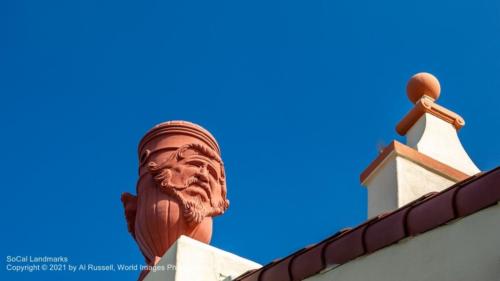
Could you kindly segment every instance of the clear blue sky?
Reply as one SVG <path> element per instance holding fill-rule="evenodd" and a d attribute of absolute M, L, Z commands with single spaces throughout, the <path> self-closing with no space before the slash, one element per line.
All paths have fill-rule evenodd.
<path fill-rule="evenodd" d="M 500 78 L 500 5 L 498 1 L 370 1 L 94 1 L 39 1 L 7 0 L 0 3 L 0 100 L 2 220 L 0 280 L 136 280 L 137 272 L 109 273 L 9 273 L 5 271 L 5 255 L 66 255 L 72 263 L 143 263 L 137 246 L 127 232 L 120 199 L 121 191 L 135 192 L 137 165 L 136 147 L 143 134 L 156 123 L 174 119 L 190 120 L 210 130 L 218 139 L 226 166 L 231 206 L 226 215 L 215 219 L 212 245 L 264 264 L 329 236 L 344 227 L 357 225 L 365 219 L 366 193 L 359 183 L 359 173 L 375 158 L 377 144 L 399 139 L 393 128 L 411 107 L 404 90 L 408 78 L 416 72 L 429 71 L 441 80 L 442 94 L 439 103 L 463 116 L 467 123 L 460 133 L 464 146 L 481 170 L 489 170 L 500 163 Z"/>

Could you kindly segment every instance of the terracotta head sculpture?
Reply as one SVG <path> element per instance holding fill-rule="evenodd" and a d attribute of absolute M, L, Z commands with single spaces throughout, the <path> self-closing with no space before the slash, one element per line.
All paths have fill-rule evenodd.
<path fill-rule="evenodd" d="M 137 197 L 125 192 L 122 196 L 129 231 L 136 241 L 148 264 L 153 266 L 166 251 L 182 234 L 206 243 L 210 242 L 212 231 L 212 217 L 223 214 L 229 205 L 226 195 L 226 182 L 223 163 L 220 156 L 220 149 L 214 137 L 207 131 L 201 127 L 192 123 L 183 121 L 172 121 L 158 124 L 144 136 L 139 145 L 139 178 L 137 184 Z"/>

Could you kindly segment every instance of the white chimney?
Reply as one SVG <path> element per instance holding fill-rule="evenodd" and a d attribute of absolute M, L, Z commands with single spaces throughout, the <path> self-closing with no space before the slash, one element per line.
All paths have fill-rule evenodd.
<path fill-rule="evenodd" d="M 365 170 L 360 177 L 362 185 L 368 188 L 368 217 L 370 218 L 386 212 L 394 210 L 432 191 L 440 191 L 480 171 L 466 153 L 458 137 L 457 132 L 466 123 L 459 115 L 435 103 L 440 94 L 440 83 L 433 75 L 426 73 L 420 73 L 413 76 L 407 84 L 407 93 L 409 98 L 416 106 L 404 117 L 396 127 L 396 131 L 401 135 L 406 136 L 406 145 L 395 141 L 383 149 L 379 155 Z"/>

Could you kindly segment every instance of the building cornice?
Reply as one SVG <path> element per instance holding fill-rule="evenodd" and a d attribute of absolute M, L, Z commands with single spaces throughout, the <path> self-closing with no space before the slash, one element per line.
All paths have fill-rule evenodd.
<path fill-rule="evenodd" d="M 408 130 L 418 121 L 420 117 L 426 113 L 431 114 L 451 124 L 455 127 L 457 131 L 461 129 L 465 124 L 465 121 L 461 116 L 456 113 L 449 110 L 435 103 L 431 97 L 423 96 L 415 105 L 413 109 L 400 121 L 396 127 L 397 133 L 403 136 L 407 134 Z"/>
<path fill-rule="evenodd" d="M 364 184 L 378 167 L 380 167 L 386 158 L 393 153 L 437 173 L 455 182 L 462 181 L 470 176 L 450 166 L 417 151 L 416 150 L 397 141 L 394 141 L 386 147 L 385 147 L 376 159 L 361 173 L 360 178 L 361 183 Z"/>

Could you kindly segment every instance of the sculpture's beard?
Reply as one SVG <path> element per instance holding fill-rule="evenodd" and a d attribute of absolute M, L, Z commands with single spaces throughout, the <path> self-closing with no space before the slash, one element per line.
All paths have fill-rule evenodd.
<path fill-rule="evenodd" d="M 209 183 L 201 182 L 197 177 L 191 177 L 185 180 L 184 184 L 176 184 L 172 182 L 172 172 L 168 169 L 165 176 L 164 174 L 164 179 L 161 184 L 162 190 L 173 196 L 178 200 L 182 207 L 184 217 L 189 225 L 201 223 L 205 217 L 211 215 L 214 211 L 210 204 L 211 204 L 211 192 Z"/>
<path fill-rule="evenodd" d="M 198 196 L 185 198 L 185 197 L 181 192 L 177 195 L 179 196 L 183 206 L 183 213 L 186 220 L 189 224 L 198 224 L 202 222 L 205 217 L 209 214 L 205 205 Z"/>

